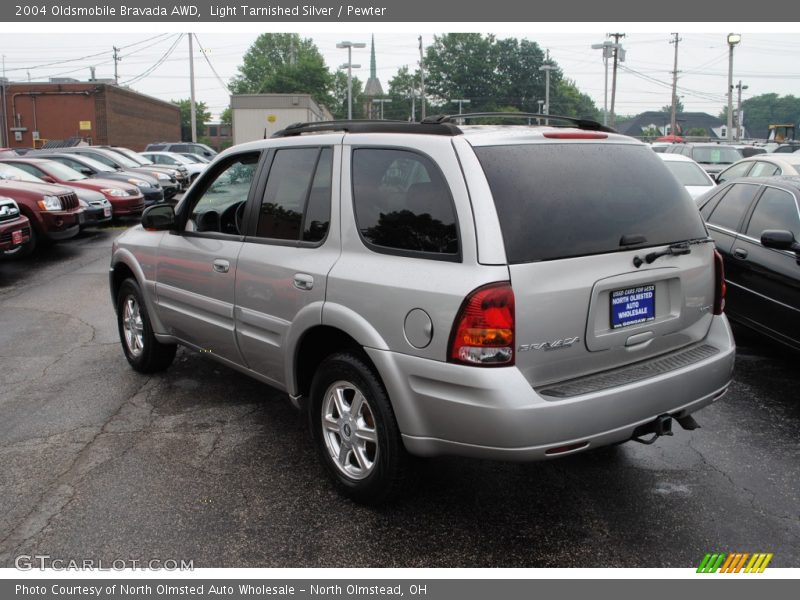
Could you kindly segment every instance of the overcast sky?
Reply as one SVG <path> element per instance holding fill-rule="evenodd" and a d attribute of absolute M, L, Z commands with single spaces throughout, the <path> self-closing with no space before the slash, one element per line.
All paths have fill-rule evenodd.
<path fill-rule="evenodd" d="M 590 95 L 600 109 L 603 105 L 604 71 L 600 50 L 592 50 L 590 45 L 604 41 L 606 32 L 618 31 L 628 34 L 622 41 L 628 56 L 618 77 L 616 114 L 634 114 L 647 110 L 656 110 L 670 102 L 673 47 L 669 42 L 672 32 L 680 32 L 678 92 L 687 110 L 718 114 L 726 103 L 728 52 L 726 37 L 728 31 L 742 32 L 742 40 L 734 52 L 734 80 L 748 86 L 742 99 L 768 92 L 800 96 L 800 38 L 786 26 L 760 25 L 763 31 L 785 31 L 777 33 L 750 32 L 754 26 L 681 24 L 532 24 L 488 25 L 488 31 L 500 37 L 528 38 L 548 50 L 568 78 L 575 80 L 580 90 Z M 106 27 L 95 25 L 50 26 L 50 33 L 37 28 L 38 35 L 5 31 L 0 23 L 0 52 L 5 58 L 6 77 L 13 80 L 45 80 L 53 76 L 89 78 L 89 66 L 95 66 L 98 78 L 113 78 L 112 46 L 120 47 L 119 79 L 138 91 L 166 100 L 189 97 L 188 42 L 185 36 L 166 59 L 162 60 L 179 35 L 176 24 L 150 24 L 146 27 L 116 24 Z M 341 39 L 368 43 L 372 33 L 375 37 L 378 76 L 386 90 L 390 79 L 404 64 L 415 69 L 419 59 L 417 36 L 422 35 L 425 46 L 431 44 L 435 33 L 476 30 L 475 25 L 417 24 L 367 24 L 357 31 L 354 24 L 345 24 L 342 33 L 330 33 L 331 25 L 282 26 L 284 31 L 295 31 L 314 40 L 332 70 L 348 60 L 346 51 L 335 48 Z M 215 116 L 229 105 L 228 94 L 224 86 L 236 73 L 242 56 L 266 25 L 200 23 L 191 25 L 207 54 L 210 64 L 195 46 L 196 98 L 206 103 Z M 353 62 L 362 66 L 353 73 L 365 81 L 369 72 L 369 48 L 353 51 Z"/>

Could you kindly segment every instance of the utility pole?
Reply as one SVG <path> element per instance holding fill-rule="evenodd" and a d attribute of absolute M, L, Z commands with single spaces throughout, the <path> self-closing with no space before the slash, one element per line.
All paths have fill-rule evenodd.
<path fill-rule="evenodd" d="M 119 85 L 118 68 L 118 64 L 121 59 L 119 55 L 119 50 L 116 46 L 112 46 L 113 50 L 114 69 L 114 73 L 115 85 Z"/>
<path fill-rule="evenodd" d="M 421 98 L 421 120 L 424 120 L 426 116 L 425 85 L 424 68 L 423 47 L 422 36 L 420 35 L 418 39 L 419 41 L 420 65 Z"/>
<path fill-rule="evenodd" d="M 545 116 L 550 114 L 550 72 L 554 67 L 550 64 L 549 51 L 547 49 L 546 54 L 545 64 L 540 67 L 538 71 L 544 71 L 546 78 L 546 86 L 545 95 L 544 112 Z"/>
<path fill-rule="evenodd" d="M 673 33 L 674 38 L 669 44 L 675 44 L 673 77 L 672 91 L 671 110 L 670 135 L 676 135 L 677 125 L 677 76 L 678 72 L 677 68 L 678 60 L 678 45 L 681 40 L 678 33 Z"/>
<path fill-rule="evenodd" d="M 7 118 L 6 109 L 6 83 L 5 60 L 5 55 L 2 55 L 2 80 L 0 80 L 0 99 L 2 115 L 2 128 L 0 128 L 0 140 L 2 141 L 1 145 L 5 147 L 9 147 Z"/>
<path fill-rule="evenodd" d="M 742 90 L 746 90 L 750 86 L 742 85 L 742 83 L 740 79 L 736 87 L 738 91 L 738 97 L 736 117 L 736 142 L 741 141 L 743 119 L 742 118 Z"/>
<path fill-rule="evenodd" d="M 190 78 L 190 112 L 191 134 L 191 140 L 193 143 L 197 141 L 196 118 L 195 89 L 193 54 L 193 33 L 188 33 L 189 43 L 189 56 Z"/>
<path fill-rule="evenodd" d="M 727 121 L 726 138 L 728 143 L 731 143 L 733 138 L 732 105 L 733 83 L 733 61 L 734 47 L 741 42 L 741 34 L 729 33 L 726 38 L 729 46 L 728 84 L 727 95 Z"/>
<path fill-rule="evenodd" d="M 611 116 L 609 126 L 613 128 L 615 125 L 615 107 L 616 85 L 618 62 L 624 62 L 624 52 L 618 41 L 626 35 L 623 33 L 614 33 L 608 35 L 615 38 L 614 46 L 612 84 L 610 111 Z"/>
<path fill-rule="evenodd" d="M 593 49 L 603 49 L 603 59 L 605 72 L 604 95 L 603 125 L 608 125 L 608 60 L 613 54 L 612 42 L 607 40 L 600 44 L 594 44 L 590 47 Z"/>

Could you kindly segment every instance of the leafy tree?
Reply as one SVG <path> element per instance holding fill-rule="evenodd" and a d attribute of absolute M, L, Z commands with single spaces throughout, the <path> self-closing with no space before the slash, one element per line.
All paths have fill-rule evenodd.
<path fill-rule="evenodd" d="M 494 36 L 475 33 L 454 33 L 434 37 L 434 43 L 427 48 L 425 61 L 426 71 L 426 93 L 443 104 L 454 98 L 470 99 L 469 112 L 498 111 L 500 107 L 514 107 L 523 112 L 538 112 L 538 100 L 545 100 L 545 72 L 539 70 L 545 63 L 545 54 L 536 42 L 514 38 L 498 39 Z M 580 92 L 573 81 L 565 79 L 559 66 L 551 59 L 550 82 L 550 113 L 597 118 L 598 111 L 590 97 Z M 446 108 L 447 112 L 455 112 L 450 108 Z"/>
<path fill-rule="evenodd" d="M 180 100 L 171 100 L 171 102 L 180 107 L 181 125 L 181 141 L 191 141 L 191 99 L 182 99 Z M 202 135 L 204 131 L 206 123 L 210 120 L 212 114 L 207 110 L 207 106 L 203 101 L 195 102 L 195 116 L 196 130 L 198 135 Z"/>
<path fill-rule="evenodd" d="M 227 107 L 220 115 L 220 124 L 225 125 L 232 126 L 232 111 L 231 107 Z"/>
<path fill-rule="evenodd" d="M 681 113 L 685 112 L 685 108 L 679 96 L 677 100 L 676 111 L 677 113 Z M 661 108 L 661 112 L 663 112 L 671 114 L 672 108 L 672 104 L 667 104 Z"/>
<path fill-rule="evenodd" d="M 332 91 L 330 103 L 328 107 L 335 119 L 346 119 L 348 115 L 348 99 L 347 76 L 346 71 L 337 71 L 333 76 Z M 352 114 L 354 119 L 364 118 L 363 95 L 362 96 L 363 84 L 357 77 L 353 76 L 351 80 L 352 84 Z"/>
<path fill-rule="evenodd" d="M 316 101 L 331 107 L 333 100 L 331 92 L 333 84 L 333 76 L 328 70 L 321 54 L 311 39 L 301 37 L 295 33 L 267 33 L 259 36 L 244 55 L 242 64 L 238 68 L 238 74 L 231 80 L 230 87 L 233 94 L 260 93 L 306 93 L 312 95 Z"/>

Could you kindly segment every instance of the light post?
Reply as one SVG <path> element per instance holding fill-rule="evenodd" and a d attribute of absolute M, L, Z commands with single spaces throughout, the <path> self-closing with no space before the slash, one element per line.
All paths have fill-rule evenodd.
<path fill-rule="evenodd" d="M 727 135 L 727 143 L 731 143 L 733 139 L 733 116 L 732 112 L 733 108 L 732 102 L 733 94 L 733 59 L 734 47 L 741 42 L 741 34 L 729 33 L 727 36 L 727 42 L 729 46 L 728 90 L 728 94 Z"/>
<path fill-rule="evenodd" d="M 604 100 L 604 111 L 603 124 L 608 125 L 608 59 L 613 56 L 613 49 L 615 45 L 612 41 L 607 40 L 600 44 L 594 44 L 590 47 L 593 49 L 603 49 L 603 60 L 605 68 Z"/>
<path fill-rule="evenodd" d="M 380 119 L 384 121 L 384 104 L 393 102 L 391 98 L 378 98 L 372 100 L 373 104 L 380 104 Z"/>
<path fill-rule="evenodd" d="M 347 48 L 348 52 L 348 62 L 339 68 L 347 68 L 348 78 L 348 120 L 352 120 L 352 68 L 360 68 L 360 65 L 356 65 L 352 64 L 352 48 L 365 48 L 367 43 L 361 43 L 346 41 L 335 44 L 337 48 Z"/>
<path fill-rule="evenodd" d="M 736 137 L 737 142 L 741 141 L 742 129 L 742 90 L 746 90 L 750 86 L 742 85 L 741 79 L 736 87 L 738 91 L 737 114 L 736 112 L 737 117 L 736 121 L 737 125 L 736 128 L 737 132 Z"/>

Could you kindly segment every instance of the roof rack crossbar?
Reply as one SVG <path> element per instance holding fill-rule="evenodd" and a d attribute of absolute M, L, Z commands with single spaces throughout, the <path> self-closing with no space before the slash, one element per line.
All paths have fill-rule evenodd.
<path fill-rule="evenodd" d="M 269 137 L 278 138 L 297 136 L 308 133 L 316 133 L 341 131 L 351 133 L 401 133 L 424 134 L 454 136 L 462 134 L 460 129 L 452 123 L 414 122 L 394 120 L 333 120 L 331 121 L 307 122 L 294 123 L 274 133 Z"/>
<path fill-rule="evenodd" d="M 515 112 L 478 112 L 474 113 L 469 113 L 445 115 L 435 115 L 425 118 L 421 123 L 441 124 L 445 124 L 460 120 L 479 118 L 522 118 L 530 120 L 537 119 L 537 125 L 541 125 L 543 121 L 564 121 L 585 130 L 599 131 L 611 133 L 617 133 L 614 129 L 603 125 L 597 121 L 560 115 L 546 115 L 539 113 Z"/>

